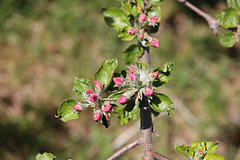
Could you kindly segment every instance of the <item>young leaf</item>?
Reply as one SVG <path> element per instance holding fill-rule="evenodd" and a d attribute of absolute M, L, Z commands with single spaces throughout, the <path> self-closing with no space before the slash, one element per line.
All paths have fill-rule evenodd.
<path fill-rule="evenodd" d="M 109 26 L 114 28 L 118 31 L 123 29 L 123 28 L 127 26 L 131 26 L 129 22 L 129 18 L 128 17 L 123 11 L 123 10 L 115 8 L 111 8 L 107 9 L 102 9 L 102 14 L 104 17 L 105 21 Z"/>
<path fill-rule="evenodd" d="M 125 106 L 120 106 L 122 107 L 118 107 L 115 112 L 116 113 L 119 115 L 120 123 L 122 125 L 124 125 L 128 123 L 128 118 L 125 118 L 125 109 L 124 111 Z"/>
<path fill-rule="evenodd" d="M 234 33 L 230 31 L 225 33 L 221 36 L 220 40 L 220 44 L 225 47 L 232 47 L 237 41 L 237 37 L 238 36 L 234 35 Z"/>
<path fill-rule="evenodd" d="M 228 7 L 230 8 L 234 8 L 238 9 L 239 12 L 240 10 L 240 1 L 238 0 L 227 0 Z"/>
<path fill-rule="evenodd" d="M 176 145 L 175 148 L 178 153 L 186 156 L 191 159 L 192 158 L 194 153 L 191 147 L 190 146 L 180 145 L 182 146 Z"/>
<path fill-rule="evenodd" d="M 160 3 L 164 0 L 149 0 L 149 3 L 157 6 L 161 4 Z"/>
<path fill-rule="evenodd" d="M 100 67 L 96 73 L 94 77 L 94 79 L 99 81 L 103 86 L 104 84 L 105 89 L 110 85 L 112 78 L 114 72 L 118 64 L 118 63 L 117 59 L 108 59 L 110 60 L 106 60 L 103 62 L 102 63 Z"/>
<path fill-rule="evenodd" d="M 78 114 L 73 108 L 73 107 L 77 102 L 73 99 L 67 99 L 69 100 L 64 100 L 60 106 L 59 105 L 58 114 L 56 117 L 65 122 L 69 120 L 76 119 L 78 118 Z"/>
<path fill-rule="evenodd" d="M 203 160 L 225 160 L 225 158 L 219 155 L 215 154 L 206 154 L 206 157 L 205 155 Z"/>
<path fill-rule="evenodd" d="M 42 154 L 39 153 L 38 155 L 37 153 L 36 160 L 54 160 L 56 157 L 50 153 L 46 153 L 46 152 Z"/>
<path fill-rule="evenodd" d="M 118 37 L 122 38 L 121 39 L 121 40 L 128 41 L 133 39 L 137 36 L 133 35 L 132 35 L 126 32 L 128 31 L 125 30 L 126 26 L 124 29 L 118 32 Z M 129 28 L 128 26 L 127 28 Z"/>
<path fill-rule="evenodd" d="M 130 2 L 131 3 L 125 2 L 123 6 L 124 7 L 122 7 L 125 12 L 126 15 L 132 15 L 136 17 L 139 13 L 140 12 L 137 7 L 136 3 Z"/>
<path fill-rule="evenodd" d="M 167 111 L 169 115 L 172 115 L 173 113 L 173 103 L 168 96 L 165 95 L 160 93 L 154 93 L 151 98 L 150 100 L 150 104 L 153 109 L 157 112 L 165 112 Z"/>
<path fill-rule="evenodd" d="M 229 9 L 225 9 L 221 11 L 221 12 L 216 15 L 216 17 L 220 24 L 221 25 L 226 28 L 232 28 L 237 27 L 237 25 L 239 21 L 239 19 L 238 14 L 239 14 L 238 10 L 237 10 L 233 8 L 227 8 Z"/>
<path fill-rule="evenodd" d="M 78 97 L 82 98 L 82 97 L 81 93 L 84 92 L 85 92 L 89 89 L 87 88 L 90 88 L 89 80 L 85 79 L 84 78 L 80 79 L 76 77 L 75 77 L 74 81 L 74 85 L 73 90 Z"/>
<path fill-rule="evenodd" d="M 207 153 L 210 154 L 214 154 L 216 152 L 218 145 L 218 143 L 212 142 L 206 142 Z"/>
<path fill-rule="evenodd" d="M 123 59 L 125 63 L 129 65 L 129 64 L 133 64 L 138 61 L 138 58 L 142 55 L 143 51 L 144 50 L 140 47 L 137 46 L 139 45 L 132 44 L 134 45 L 130 45 L 123 53 Z"/>

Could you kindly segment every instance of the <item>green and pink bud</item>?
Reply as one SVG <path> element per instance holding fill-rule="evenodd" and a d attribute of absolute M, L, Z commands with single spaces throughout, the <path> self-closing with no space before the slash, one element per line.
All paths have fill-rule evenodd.
<path fill-rule="evenodd" d="M 145 21 L 147 17 L 146 14 L 140 14 L 139 16 L 139 20 L 140 22 L 144 22 Z"/>
<path fill-rule="evenodd" d="M 123 104 L 127 102 L 128 101 L 124 95 L 121 95 L 118 100 L 118 103 Z"/>
<path fill-rule="evenodd" d="M 97 101 L 98 97 L 96 93 L 94 93 L 89 96 L 89 100 L 94 103 L 95 102 Z"/>
<path fill-rule="evenodd" d="M 154 16 L 155 17 L 151 17 L 150 20 L 150 24 L 155 25 L 157 23 L 158 19 L 158 17 Z"/>
<path fill-rule="evenodd" d="M 88 95 L 92 93 L 93 91 L 93 89 L 89 89 L 86 91 L 86 95 L 87 93 Z"/>
<path fill-rule="evenodd" d="M 159 46 L 159 41 L 155 39 L 153 39 L 151 45 L 156 48 L 160 47 Z"/>
<path fill-rule="evenodd" d="M 205 153 L 202 151 L 198 151 L 198 154 L 203 155 Z"/>
<path fill-rule="evenodd" d="M 153 89 L 152 89 L 148 87 L 148 88 L 145 89 L 145 95 L 147 96 L 151 96 L 153 93 Z"/>
<path fill-rule="evenodd" d="M 136 76 L 136 75 L 134 71 L 134 69 L 137 67 L 133 65 L 132 64 L 129 68 L 129 74 L 128 75 L 130 80 L 133 81 L 135 80 Z"/>
<path fill-rule="evenodd" d="M 132 35 L 135 35 L 136 31 L 134 28 L 130 28 L 130 30 L 129 28 L 127 32 Z"/>
<path fill-rule="evenodd" d="M 95 121 L 97 121 L 101 119 L 102 117 L 102 115 L 97 112 L 97 113 L 94 114 L 93 119 Z"/>
<path fill-rule="evenodd" d="M 124 82 L 122 78 L 120 77 L 116 77 L 114 78 L 113 79 L 114 83 L 119 87 L 123 84 L 124 84 Z"/>
<path fill-rule="evenodd" d="M 103 111 L 106 112 L 110 112 L 110 111 L 112 107 L 112 105 L 108 103 L 107 102 L 106 106 L 103 107 Z"/>
<path fill-rule="evenodd" d="M 140 33 L 139 36 L 142 41 L 144 38 L 144 34 L 142 33 Z"/>
<path fill-rule="evenodd" d="M 153 79 L 157 78 L 159 73 L 157 72 L 152 72 L 151 75 Z"/>
<path fill-rule="evenodd" d="M 83 107 L 79 104 L 78 103 L 74 105 L 73 109 L 79 112 L 83 110 Z"/>
<path fill-rule="evenodd" d="M 103 87 L 103 86 L 99 81 L 95 80 L 94 79 L 95 87 L 100 91 Z"/>

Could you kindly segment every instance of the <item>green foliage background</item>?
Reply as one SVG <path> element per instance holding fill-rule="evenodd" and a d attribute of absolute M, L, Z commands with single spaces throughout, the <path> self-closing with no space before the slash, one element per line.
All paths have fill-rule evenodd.
<path fill-rule="evenodd" d="M 101 14 L 101 9 L 120 5 L 117 0 L 74 0 L 70 1 L 60 0 L 8 0 L 0 2 L 0 159 L 15 160 L 32 160 L 40 152 L 52 152 L 58 159 L 89 160 L 104 159 L 113 153 L 112 142 L 129 128 L 134 128 L 137 119 L 125 126 L 120 126 L 116 115 L 112 117 L 112 125 L 107 129 L 99 125 L 95 125 L 91 115 L 91 111 L 84 111 L 78 120 L 64 123 L 54 117 L 58 106 L 64 99 L 74 97 L 72 90 L 74 77 L 87 78 L 93 81 L 93 76 L 104 59 L 119 58 L 118 72 L 124 68 L 122 53 L 129 44 L 117 38 L 117 33 L 106 25 Z M 174 102 L 175 114 L 169 117 L 163 115 L 154 121 L 154 126 L 162 135 L 157 138 L 153 136 L 155 148 L 159 152 L 174 159 L 184 159 L 184 157 L 176 153 L 174 149 L 175 144 L 184 144 L 189 145 L 194 140 L 219 141 L 218 153 L 231 160 L 236 160 L 240 159 L 240 60 L 240 45 L 236 44 L 232 49 L 223 48 L 206 24 L 206 22 L 181 4 L 170 0 L 162 2 L 162 19 L 159 32 L 153 36 L 160 40 L 160 48 L 151 50 L 152 66 L 156 67 L 168 62 L 175 62 L 171 82 L 160 90 L 170 96 Z M 191 0 L 192 3 L 214 15 L 226 7 L 225 1 L 197 1 Z M 119 158 L 123 160 L 131 160 L 140 159 L 140 146 Z M 135 134 L 129 138 L 134 139 L 138 136 L 138 126 Z"/>

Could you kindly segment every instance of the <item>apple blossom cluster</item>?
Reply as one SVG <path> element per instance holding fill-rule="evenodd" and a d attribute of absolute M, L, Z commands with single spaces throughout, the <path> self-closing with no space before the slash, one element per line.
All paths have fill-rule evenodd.
<path fill-rule="evenodd" d="M 106 121 L 109 123 L 108 117 L 110 117 L 110 112 L 113 111 L 113 106 L 125 105 L 131 99 L 135 99 L 136 101 L 140 99 L 144 96 L 148 97 L 154 94 L 154 90 L 151 86 L 151 82 L 152 82 L 159 76 L 160 76 L 158 72 L 153 72 L 152 69 L 148 68 L 144 68 L 142 69 L 136 65 L 131 65 L 129 68 L 128 73 L 126 77 L 115 77 L 113 78 L 113 82 L 115 83 L 114 87 L 120 87 L 120 90 L 124 90 L 123 94 L 122 94 L 118 97 L 113 98 L 114 93 L 107 98 L 102 98 L 103 85 L 98 81 L 94 81 L 95 85 L 95 89 L 88 88 L 86 92 L 82 92 L 81 94 L 82 96 L 83 102 L 79 102 L 74 105 L 72 109 L 73 109 L 77 112 L 82 112 L 85 108 L 89 107 L 93 107 L 93 120 L 97 122 L 97 121 L 101 121 L 103 124 L 104 122 L 102 121 Z"/>
<path fill-rule="evenodd" d="M 151 26 L 154 27 L 158 27 L 158 23 L 160 19 L 159 16 L 147 16 L 147 13 L 141 13 L 138 17 L 138 19 L 139 20 L 135 21 L 134 27 L 128 29 L 127 32 L 129 34 L 132 36 L 136 35 L 143 46 L 147 46 L 147 44 L 152 44 L 150 45 L 154 47 L 157 48 L 159 47 L 159 40 L 155 39 L 150 36 L 149 35 L 147 31 L 147 27 Z M 138 6 L 138 9 L 142 12 L 142 10 L 140 6 Z"/>

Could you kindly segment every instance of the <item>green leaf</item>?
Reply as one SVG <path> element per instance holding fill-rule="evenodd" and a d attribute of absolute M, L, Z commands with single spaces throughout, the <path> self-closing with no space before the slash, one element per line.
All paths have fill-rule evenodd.
<path fill-rule="evenodd" d="M 140 12 L 137 7 L 136 3 L 130 2 L 131 3 L 125 2 L 123 6 L 124 7 L 122 7 L 125 12 L 126 15 L 132 15 L 136 17 Z"/>
<path fill-rule="evenodd" d="M 140 115 L 139 102 L 138 100 L 136 104 L 135 105 L 135 100 L 132 100 L 128 102 L 125 108 L 125 117 L 128 117 L 130 119 L 137 119 Z"/>
<path fill-rule="evenodd" d="M 118 107 L 115 111 L 115 114 L 116 112 L 119 116 L 121 126 L 122 125 L 124 125 L 128 123 L 128 118 L 125 118 L 125 108 L 124 110 L 125 106 L 120 106 L 122 107 Z"/>
<path fill-rule="evenodd" d="M 160 5 L 160 3 L 164 0 L 149 0 L 149 3 L 154 5 L 158 5 L 156 6 Z"/>
<path fill-rule="evenodd" d="M 234 8 L 238 9 L 239 12 L 240 10 L 240 0 L 227 0 L 228 7 L 231 8 L 231 7 Z"/>
<path fill-rule="evenodd" d="M 50 153 L 46 153 L 46 152 L 42 154 L 39 153 L 38 155 L 37 153 L 36 160 L 54 160 L 56 157 Z"/>
<path fill-rule="evenodd" d="M 82 94 L 80 93 L 85 92 L 92 86 L 89 84 L 89 80 L 85 79 L 84 78 L 80 79 L 76 77 L 75 77 L 74 81 L 74 85 L 73 90 L 78 97 L 82 98 Z"/>
<path fill-rule="evenodd" d="M 186 156 L 190 158 L 191 159 L 192 158 L 194 153 L 191 147 L 190 146 L 180 145 L 182 146 L 176 145 L 175 148 L 178 153 Z"/>
<path fill-rule="evenodd" d="M 111 95 L 111 99 L 115 99 L 111 101 L 113 102 L 113 103 L 117 105 L 122 105 L 118 103 L 118 100 L 120 96 L 125 92 L 121 91 L 120 92 L 116 92 Z"/>
<path fill-rule="evenodd" d="M 127 26 L 131 26 L 129 22 L 129 18 L 128 17 L 124 12 L 123 10 L 115 8 L 111 8 L 107 9 L 102 9 L 102 14 L 104 17 L 105 21 L 109 26 L 114 28 L 118 31 L 123 29 L 123 28 Z"/>
<path fill-rule="evenodd" d="M 159 72 L 159 74 L 158 78 L 155 79 L 152 84 L 155 89 L 159 88 L 165 84 L 169 82 L 168 81 L 171 79 L 171 72 L 173 67 L 173 63 L 166 63 L 164 69 L 163 69 L 159 67 L 155 70 L 153 71 L 155 72 Z"/>
<path fill-rule="evenodd" d="M 233 8 L 230 8 L 223 10 L 219 13 L 216 16 L 216 17 L 219 22 L 219 24 L 226 28 L 232 28 L 237 27 L 237 25 L 239 21 L 239 19 L 238 14 L 239 14 L 238 10 L 237 10 Z"/>
<path fill-rule="evenodd" d="M 129 64 L 133 64 L 138 61 L 139 57 L 142 55 L 143 51 L 144 50 L 140 47 L 137 46 L 139 45 L 132 44 L 134 45 L 130 45 L 123 53 L 123 59 L 125 63 L 129 65 Z"/>
<path fill-rule="evenodd" d="M 69 120 L 76 119 L 78 118 L 78 114 L 73 108 L 73 107 L 77 102 L 73 99 L 67 99 L 69 100 L 64 100 L 60 106 L 58 110 L 58 115 L 55 117 L 57 117 L 61 120 L 65 122 Z"/>
<path fill-rule="evenodd" d="M 102 63 L 100 67 L 96 73 L 94 77 L 94 79 L 99 81 L 104 87 L 106 89 L 110 84 L 115 70 L 118 64 L 118 63 L 117 59 L 108 59 L 110 60 L 106 60 L 103 62 Z"/>
<path fill-rule="evenodd" d="M 154 93 L 151 98 L 150 100 L 150 104 L 153 109 L 157 112 L 165 112 L 167 111 L 169 115 L 172 115 L 173 113 L 173 103 L 168 96 L 165 95 L 160 93 Z"/>
<path fill-rule="evenodd" d="M 218 143 L 212 142 L 206 142 L 207 153 L 210 154 L 214 154 L 216 152 L 218 145 Z"/>
<path fill-rule="evenodd" d="M 118 37 L 122 38 L 121 39 L 121 40 L 128 41 L 133 39 L 137 36 L 133 35 L 132 35 L 128 33 L 127 32 L 127 31 L 129 27 L 125 27 L 124 29 L 119 31 L 118 33 Z"/>
<path fill-rule="evenodd" d="M 207 154 L 205 155 L 203 160 L 225 160 L 225 158 L 217 154 Z"/>
<path fill-rule="evenodd" d="M 225 47 L 232 47 L 237 41 L 237 37 L 238 36 L 234 35 L 234 33 L 230 31 L 225 33 L 221 36 L 220 40 L 220 44 Z"/>

